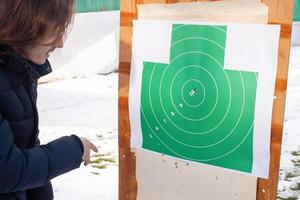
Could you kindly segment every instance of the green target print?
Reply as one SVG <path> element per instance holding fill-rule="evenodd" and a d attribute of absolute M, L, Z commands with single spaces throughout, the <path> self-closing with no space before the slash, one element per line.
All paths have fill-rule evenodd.
<path fill-rule="evenodd" d="M 255 103 L 257 86 L 257 72 L 250 72 L 224 69 L 224 62 L 227 30 L 227 26 L 195 25 L 181 25 L 177 24 L 172 26 L 172 37 L 169 64 L 148 62 L 143 63 L 141 98 L 141 125 L 143 137 L 142 148 L 186 160 L 212 165 L 235 170 L 251 173 L 253 161 L 253 134 Z"/>

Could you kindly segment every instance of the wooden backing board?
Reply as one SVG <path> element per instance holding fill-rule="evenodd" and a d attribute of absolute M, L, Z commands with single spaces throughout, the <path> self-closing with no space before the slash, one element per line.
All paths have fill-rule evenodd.
<path fill-rule="evenodd" d="M 178 3 L 174 4 L 138 4 L 138 19 L 143 19 L 152 20 L 156 19 L 163 20 L 188 20 L 206 22 L 215 22 L 248 23 L 261 23 L 266 24 L 268 19 L 267 12 L 268 14 L 268 7 L 263 3 L 258 0 L 240 0 L 236 1 L 229 0 L 225 1 L 205 2 Z"/>
<path fill-rule="evenodd" d="M 257 178 L 216 167 L 210 167 L 193 163 L 186 164 L 186 162 L 173 159 L 169 157 L 147 152 L 145 150 L 134 149 L 136 156 L 137 200 L 150 200 L 165 199 L 180 200 L 184 199 L 195 200 L 221 200 L 225 199 L 236 200 L 255 200 L 257 191 Z M 266 24 L 268 17 L 268 7 L 263 3 L 257 0 L 243 0 L 231 1 L 201 2 L 196 2 L 169 4 L 144 4 L 138 5 L 138 19 L 145 20 L 151 19 L 168 20 L 189 20 L 203 22 L 224 22 L 253 23 Z"/>
<path fill-rule="evenodd" d="M 121 22 L 120 23 L 120 45 L 119 100 L 119 187 L 119 199 L 122 200 L 128 199 L 133 200 L 137 199 L 136 165 L 136 159 L 135 154 L 131 152 L 130 145 L 130 127 L 128 105 L 128 95 L 130 71 L 132 28 L 132 20 L 137 18 L 137 4 L 152 3 L 165 3 L 188 2 L 195 2 L 195 0 L 121 0 L 120 5 Z M 281 30 L 279 48 L 279 54 L 277 75 L 275 91 L 275 96 L 277 97 L 274 101 L 272 118 L 271 139 L 271 150 L 270 173 L 268 180 L 258 179 L 257 186 L 257 200 L 276 200 L 278 177 L 280 161 L 280 154 L 282 139 L 282 135 L 284 116 L 287 81 L 290 47 L 291 27 L 293 16 L 293 0 L 262 0 L 269 8 L 269 15 L 268 24 L 281 24 Z"/>

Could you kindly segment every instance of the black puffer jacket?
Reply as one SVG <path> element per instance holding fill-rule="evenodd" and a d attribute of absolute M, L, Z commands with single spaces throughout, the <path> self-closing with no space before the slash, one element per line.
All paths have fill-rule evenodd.
<path fill-rule="evenodd" d="M 48 200 L 53 199 L 53 192 L 50 180 L 55 177 L 62 174 L 79 167 L 80 165 L 83 152 L 82 144 L 79 138 L 75 135 L 63 137 L 53 141 L 45 145 L 40 145 L 38 138 L 38 114 L 36 105 L 37 91 L 37 82 L 38 78 L 51 72 L 51 67 L 48 61 L 42 65 L 36 65 L 29 61 L 22 58 L 9 47 L 0 45 L 0 200 Z"/>

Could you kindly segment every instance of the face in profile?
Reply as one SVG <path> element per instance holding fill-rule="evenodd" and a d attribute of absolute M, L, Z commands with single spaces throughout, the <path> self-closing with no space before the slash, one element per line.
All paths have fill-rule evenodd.
<path fill-rule="evenodd" d="M 40 65 L 45 63 L 46 59 L 48 59 L 51 53 L 57 48 L 62 48 L 64 44 L 63 34 L 48 34 L 36 44 L 24 50 L 22 56 L 36 64 Z"/>

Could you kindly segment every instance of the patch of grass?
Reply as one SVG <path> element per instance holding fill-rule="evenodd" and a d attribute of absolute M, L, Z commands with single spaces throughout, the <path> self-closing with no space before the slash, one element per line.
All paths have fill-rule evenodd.
<path fill-rule="evenodd" d="M 102 165 L 96 164 L 98 165 L 90 165 L 93 167 L 99 169 L 106 169 L 107 167 L 107 165 Z"/>
<path fill-rule="evenodd" d="M 91 163 L 97 163 L 98 164 L 104 162 L 102 161 L 112 163 L 116 163 L 116 161 L 110 158 L 98 158 L 95 160 L 91 161 Z"/>
<path fill-rule="evenodd" d="M 99 153 L 91 155 L 91 157 L 105 157 L 111 155 L 109 154 L 104 154 Z"/>
<path fill-rule="evenodd" d="M 91 161 L 91 165 L 93 168 L 102 169 L 106 169 L 109 164 L 107 163 L 115 163 L 113 164 L 117 163 L 114 159 L 110 158 L 106 158 L 111 154 L 95 154 L 91 157 L 93 157 L 96 159 Z M 105 164 L 102 163 L 105 162 Z"/>
<path fill-rule="evenodd" d="M 300 156 L 300 152 L 298 151 L 293 151 L 292 150 L 291 155 L 296 156 Z"/>
<path fill-rule="evenodd" d="M 290 161 L 294 163 L 294 164 L 297 163 L 297 160 L 292 160 Z"/>
<path fill-rule="evenodd" d="M 300 189 L 300 183 L 297 183 L 297 184 L 289 188 L 292 189 L 290 190 L 299 191 Z"/>
<path fill-rule="evenodd" d="M 285 176 L 285 179 L 283 180 L 290 181 L 291 178 L 294 178 L 300 176 L 292 172 L 288 172 Z"/>
<path fill-rule="evenodd" d="M 277 194 L 278 195 L 283 192 L 287 190 L 286 189 L 285 187 L 281 189 L 278 189 Z"/>
<path fill-rule="evenodd" d="M 290 161 L 293 162 L 294 166 L 299 167 L 300 165 L 300 159 L 295 159 L 297 160 L 294 159 Z"/>
<path fill-rule="evenodd" d="M 277 196 L 277 200 L 298 200 L 298 197 L 290 197 L 284 198 L 279 196 L 278 198 Z"/>

